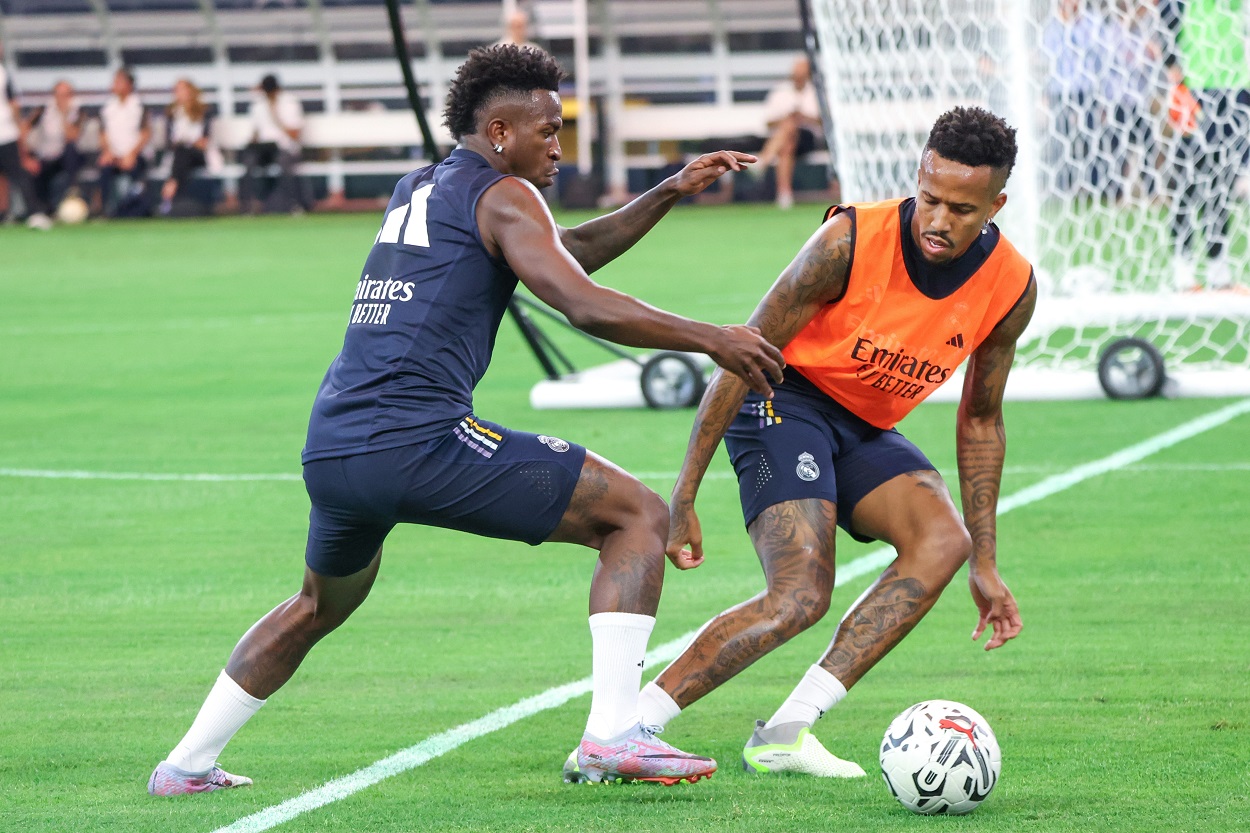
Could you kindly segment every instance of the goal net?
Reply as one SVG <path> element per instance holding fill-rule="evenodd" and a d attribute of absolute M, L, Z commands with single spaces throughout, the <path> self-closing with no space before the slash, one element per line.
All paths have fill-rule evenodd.
<path fill-rule="evenodd" d="M 914 193 L 918 158 L 933 120 L 954 105 L 979 105 L 1004 116 L 1018 131 L 1019 156 L 997 224 L 1035 265 L 1040 291 L 1039 308 L 1020 348 L 1008 393 L 1018 399 L 1101 395 L 1097 367 L 1108 347 L 1125 338 L 1141 339 L 1163 359 L 1172 395 L 1250 395 L 1250 248 L 1247 231 L 1250 178 L 1250 90 L 1247 37 L 1250 28 L 1250 1 L 1194 0 L 1184 3 L 1127 0 L 806 0 L 818 73 L 827 106 L 827 130 L 844 201 L 876 200 Z"/>

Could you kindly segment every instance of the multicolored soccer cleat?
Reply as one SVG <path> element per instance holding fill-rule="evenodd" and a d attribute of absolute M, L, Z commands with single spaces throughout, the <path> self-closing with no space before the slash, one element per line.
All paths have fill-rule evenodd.
<path fill-rule="evenodd" d="M 716 762 L 711 758 L 686 753 L 657 738 L 657 730 L 637 723 L 631 729 L 612 739 L 604 740 L 585 734 L 577 749 L 567 759 L 562 773 L 565 783 L 621 783 L 635 781 L 659 783 L 669 786 L 685 781 L 692 783 L 711 776 L 717 769 Z"/>
<path fill-rule="evenodd" d="M 148 782 L 148 792 L 154 796 L 172 796 L 205 792 L 253 785 L 253 781 L 248 777 L 230 774 L 216 766 L 206 772 L 198 773 L 189 773 L 163 761 L 154 770 Z"/>
<path fill-rule="evenodd" d="M 855 778 L 865 776 L 865 771 L 857 764 L 839 758 L 828 752 L 806 724 L 797 722 L 784 724 L 768 729 L 764 720 L 757 720 L 754 731 L 743 752 L 743 769 L 749 773 L 762 774 L 794 773 L 827 778 Z"/>
<path fill-rule="evenodd" d="M 563 782 L 570 783 L 576 784 L 588 781 L 581 772 L 578 762 L 578 753 L 581 745 L 571 751 L 563 767 Z"/>

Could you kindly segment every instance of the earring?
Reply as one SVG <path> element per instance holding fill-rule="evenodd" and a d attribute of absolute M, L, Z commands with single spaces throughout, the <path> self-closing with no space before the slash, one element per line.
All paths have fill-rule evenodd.
<path fill-rule="evenodd" d="M 979 232 L 983 235 L 988 233 L 990 225 L 991 220 L 987 219 L 984 223 L 982 228 Z"/>
<path fill-rule="evenodd" d="M 504 149 L 502 145 L 497 143 L 493 145 L 493 149 L 496 154 L 502 154 Z"/>

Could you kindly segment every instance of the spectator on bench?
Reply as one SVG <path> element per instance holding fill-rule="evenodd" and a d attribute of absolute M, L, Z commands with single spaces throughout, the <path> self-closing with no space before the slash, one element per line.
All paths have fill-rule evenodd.
<path fill-rule="evenodd" d="M 768 139 L 758 155 L 759 161 L 752 171 L 760 175 L 772 164 L 776 162 L 776 202 L 779 208 L 788 209 L 793 205 L 793 181 L 797 158 L 817 148 L 818 142 L 823 140 L 819 105 L 814 85 L 811 81 L 811 69 L 807 57 L 799 57 L 794 63 L 790 77 L 773 88 L 765 98 L 765 118 L 769 132 Z"/>
<path fill-rule="evenodd" d="M 161 215 L 169 215 L 174 212 L 174 200 L 197 169 L 206 167 L 210 141 L 212 118 L 203 102 L 199 88 L 187 78 L 181 78 L 174 84 L 174 100 L 167 109 L 167 152 L 171 156 L 169 174 L 162 187 L 160 211 Z"/>
<path fill-rule="evenodd" d="M 0 61 L 0 175 L 20 191 L 25 207 L 27 225 L 32 228 L 45 231 L 52 227 L 52 223 L 36 193 L 30 169 L 30 160 L 24 151 L 25 131 L 16 97 L 3 63 Z"/>
<path fill-rule="evenodd" d="M 144 186 L 148 165 L 144 153 L 151 138 L 151 131 L 147 115 L 135 90 L 135 77 L 127 67 L 121 67 L 114 75 L 111 94 L 101 111 L 101 149 L 98 159 L 101 206 L 107 216 L 142 216 L 150 212 L 144 200 Z M 126 193 L 119 197 L 116 191 L 119 180 L 126 180 Z"/>
<path fill-rule="evenodd" d="M 518 8 L 507 17 L 504 23 L 504 32 L 496 44 L 511 44 L 526 47 L 539 48 L 538 44 L 529 37 L 529 16 L 527 12 Z"/>
<path fill-rule="evenodd" d="M 36 110 L 27 121 L 28 128 L 27 145 L 34 164 L 35 190 L 40 200 L 49 207 L 57 206 L 70 190 L 77 186 L 77 177 L 83 163 L 83 157 L 77 145 L 81 135 L 83 116 L 73 88 L 68 81 L 62 80 L 55 84 L 52 93 L 43 106 Z"/>
<path fill-rule="evenodd" d="M 240 207 L 244 212 L 260 210 L 253 203 L 260 198 L 266 210 L 300 213 L 311 207 L 311 200 L 306 197 L 295 170 L 300 158 L 304 117 L 302 105 L 295 96 L 282 90 L 275 75 L 269 74 L 262 79 L 249 108 L 253 131 L 250 143 L 243 151 L 244 175 L 240 184 Z M 257 182 L 267 168 L 276 162 L 281 170 L 275 186 L 263 198 L 258 195 Z"/>

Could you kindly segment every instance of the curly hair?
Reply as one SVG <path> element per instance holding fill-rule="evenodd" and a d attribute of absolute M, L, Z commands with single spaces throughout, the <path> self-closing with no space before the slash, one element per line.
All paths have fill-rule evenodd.
<path fill-rule="evenodd" d="M 932 150 L 942 157 L 972 167 L 988 166 L 1002 173 L 1003 183 L 1008 178 L 1015 163 L 1017 154 L 1016 131 L 1000 117 L 980 107 L 955 107 L 939 117 L 933 126 L 926 142 L 925 150 Z"/>
<path fill-rule="evenodd" d="M 444 123 L 457 140 L 475 131 L 478 117 L 484 106 L 503 95 L 520 92 L 525 93 L 538 89 L 556 91 L 566 74 L 548 53 L 537 47 L 508 44 L 497 44 L 472 50 L 467 59 L 460 67 L 450 85 L 444 115 Z"/>

